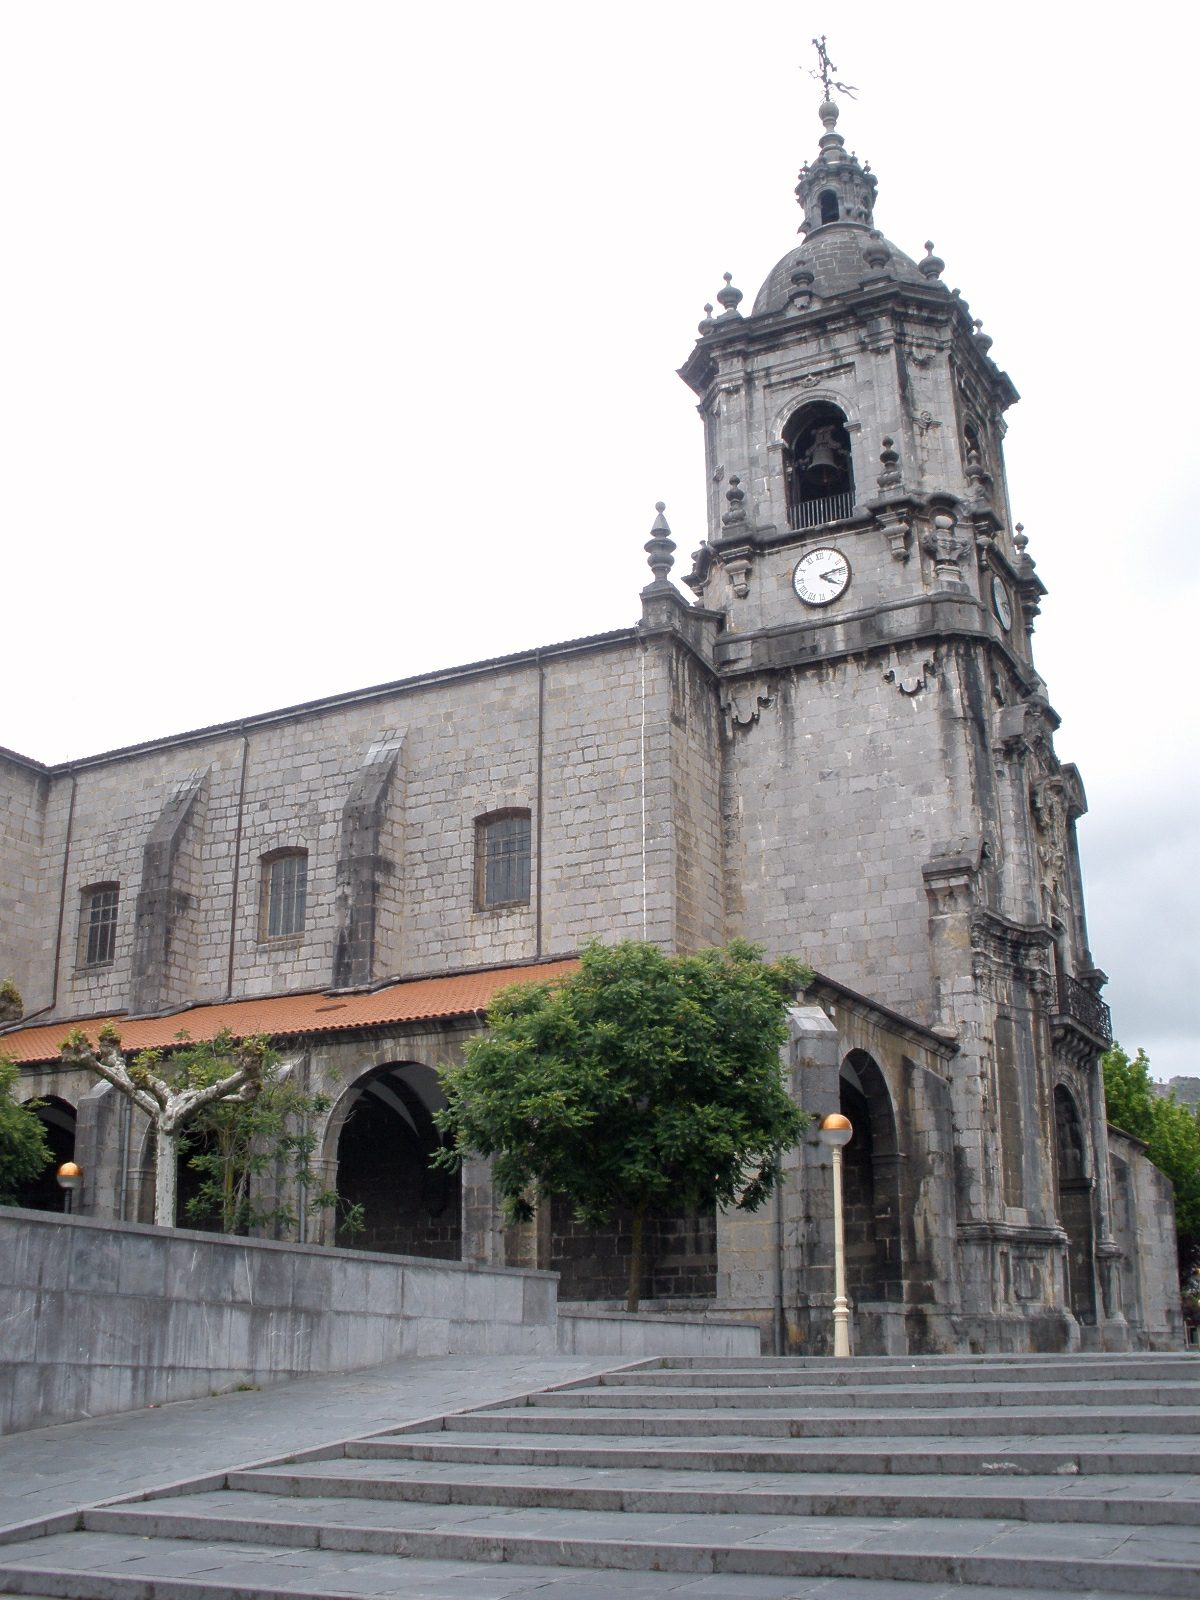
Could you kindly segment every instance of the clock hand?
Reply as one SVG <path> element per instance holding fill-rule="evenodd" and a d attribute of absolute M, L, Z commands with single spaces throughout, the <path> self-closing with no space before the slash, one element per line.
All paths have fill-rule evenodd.
<path fill-rule="evenodd" d="M 839 567 L 824 572 L 818 575 L 823 581 L 832 582 L 840 582 L 845 572 L 845 568 Z"/>

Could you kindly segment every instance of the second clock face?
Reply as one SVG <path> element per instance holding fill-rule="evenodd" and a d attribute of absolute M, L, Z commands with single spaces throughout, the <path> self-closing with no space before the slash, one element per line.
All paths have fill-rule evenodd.
<path fill-rule="evenodd" d="M 811 550 L 799 560 L 794 571 L 793 582 L 796 594 L 806 604 L 816 606 L 828 605 L 840 597 L 848 587 L 851 575 L 849 563 L 844 555 L 835 548 L 828 547 Z"/>
<path fill-rule="evenodd" d="M 1012 607 L 1006 586 L 998 575 L 992 575 L 992 602 L 994 612 L 1002 627 L 1006 632 L 1011 628 L 1012 620 Z"/>

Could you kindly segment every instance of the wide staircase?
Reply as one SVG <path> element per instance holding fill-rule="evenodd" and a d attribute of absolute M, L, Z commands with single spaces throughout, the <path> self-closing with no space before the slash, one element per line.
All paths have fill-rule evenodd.
<path fill-rule="evenodd" d="M 1148 1355 L 1054 1357 L 662 1360 L 264 1465 L 85 1510 L 57 1529 L 0 1546 L 0 1594 L 115 1600 L 240 1600 L 256 1597 L 403 1595 L 405 1599 L 676 1600 L 879 1600 L 1063 1595 L 1200 1597 L 1200 1357 Z"/>

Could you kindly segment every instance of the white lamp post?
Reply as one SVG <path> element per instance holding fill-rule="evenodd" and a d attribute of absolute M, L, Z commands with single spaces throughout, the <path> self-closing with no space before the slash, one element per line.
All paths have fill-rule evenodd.
<path fill-rule="evenodd" d="M 56 1176 L 57 1183 L 66 1193 L 66 1207 L 68 1214 L 73 1213 L 75 1192 L 81 1188 L 83 1180 L 82 1168 L 72 1160 L 63 1164 L 57 1169 Z"/>
<path fill-rule="evenodd" d="M 840 1113 L 829 1113 L 822 1121 L 819 1130 L 820 1140 L 831 1149 L 833 1172 L 835 1295 L 833 1313 L 834 1333 L 834 1357 L 850 1357 L 849 1320 L 849 1304 L 846 1296 L 842 1172 L 842 1147 L 851 1139 L 853 1131 L 850 1121 Z"/>

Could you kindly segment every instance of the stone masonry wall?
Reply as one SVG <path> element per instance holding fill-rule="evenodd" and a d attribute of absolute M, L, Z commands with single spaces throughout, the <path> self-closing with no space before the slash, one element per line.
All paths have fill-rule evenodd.
<path fill-rule="evenodd" d="M 350 885 L 374 918 L 373 960 L 348 969 L 357 983 L 571 951 L 591 937 L 654 936 L 671 945 L 677 887 L 686 903 L 686 943 L 710 943 L 721 936 L 715 857 L 713 711 L 684 666 L 674 691 L 660 659 L 646 675 L 642 649 L 630 635 L 595 649 L 529 657 L 488 670 L 263 719 L 238 729 L 103 758 L 40 779 L 16 767 L 4 786 L 8 834 L 0 892 L 12 909 L 7 938 L 39 981 L 53 967 L 60 880 L 66 876 L 56 1015 L 77 1017 L 136 1007 L 139 996 L 159 1005 L 329 987 Z M 530 811 L 533 855 L 529 904 L 486 910 L 476 905 L 475 821 L 506 807 Z M 139 949 L 139 982 L 134 984 L 135 922 L 148 845 L 173 794 L 202 772 L 202 795 L 183 829 L 172 875 L 140 902 L 171 907 L 175 921 L 157 933 L 170 965 L 154 983 Z M 308 852 L 307 907 L 303 932 L 270 939 L 265 925 L 269 858 L 282 849 Z M 364 829 L 347 834 L 346 807 L 380 746 L 400 752 L 380 806 L 369 859 L 338 862 Z M 87 891 L 102 882 L 121 886 L 114 960 L 88 968 L 84 959 Z M 69 854 L 63 821 L 75 785 Z M 43 851 L 39 825 L 42 808 L 49 819 Z M 653 763 L 661 767 L 662 783 L 649 787 Z M 673 774 L 674 745 L 684 750 Z M 672 805 L 687 813 L 677 826 Z"/>

